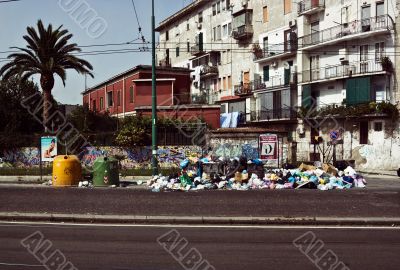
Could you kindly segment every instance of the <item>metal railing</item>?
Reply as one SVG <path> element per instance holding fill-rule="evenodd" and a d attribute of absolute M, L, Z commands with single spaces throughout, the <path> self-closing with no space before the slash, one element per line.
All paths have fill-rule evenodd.
<path fill-rule="evenodd" d="M 354 62 L 348 64 L 323 67 L 317 69 L 307 70 L 302 72 L 302 76 L 301 81 L 302 83 L 315 81 L 322 80 L 332 79 L 336 78 L 352 76 L 352 75 L 365 74 L 385 71 L 382 66 L 381 62 L 376 62 L 376 60 L 370 60 L 366 61 Z"/>
<path fill-rule="evenodd" d="M 264 90 L 280 88 L 287 86 L 288 87 L 292 84 L 296 84 L 297 82 L 297 73 L 291 72 L 289 80 L 285 80 L 284 76 L 279 75 L 277 76 L 271 76 L 267 82 L 263 82 L 262 79 L 251 81 L 247 83 L 243 83 L 239 85 L 235 85 L 234 88 L 235 95 L 244 95 L 251 94 L 255 91 L 260 90 Z"/>
<path fill-rule="evenodd" d="M 304 48 L 305 47 L 319 44 L 336 39 L 343 37 L 371 31 L 382 30 L 386 29 L 389 30 L 393 29 L 393 22 L 389 15 L 383 15 L 381 16 L 373 17 L 366 19 L 361 20 L 357 20 L 344 24 L 339 25 L 320 31 L 315 32 L 304 36 L 299 38 L 299 45 Z"/>
<path fill-rule="evenodd" d="M 161 59 L 159 62 L 159 66 L 164 67 L 169 67 L 171 66 L 171 62 L 170 58 L 163 58 L 165 59 Z"/>
<path fill-rule="evenodd" d="M 208 99 L 207 94 L 203 93 L 199 94 L 192 94 L 191 96 L 192 104 L 208 104 Z"/>
<path fill-rule="evenodd" d="M 313 9 L 315 8 L 324 7 L 325 5 L 325 0 L 304 0 L 298 3 L 298 14 L 300 14 Z"/>
<path fill-rule="evenodd" d="M 201 75 L 205 76 L 203 75 L 218 74 L 219 72 L 218 67 L 216 66 L 203 65 L 202 67 L 201 74 Z"/>
<path fill-rule="evenodd" d="M 196 55 L 204 51 L 199 47 L 201 46 L 197 44 L 193 46 L 192 45 L 190 49 L 191 55 Z"/>
<path fill-rule="evenodd" d="M 249 24 L 245 24 L 247 25 L 243 25 L 234 29 L 232 33 L 234 39 L 239 39 L 248 38 L 252 36 L 253 34 L 253 26 Z"/>
<path fill-rule="evenodd" d="M 298 43 L 298 39 L 294 39 L 283 43 L 281 44 L 276 44 L 270 45 L 268 49 L 264 49 L 258 53 L 254 53 L 254 61 L 266 58 L 268 58 L 284 54 L 296 52 Z"/>
<path fill-rule="evenodd" d="M 257 113 L 257 119 L 258 121 L 269 120 L 290 120 L 295 119 L 298 117 L 298 113 L 295 107 L 285 107 L 285 108 L 271 109 L 267 109 L 259 110 Z"/>
<path fill-rule="evenodd" d="M 235 95 L 242 95 L 251 94 L 253 91 L 265 88 L 265 84 L 263 82 L 262 84 L 261 78 L 260 80 L 256 80 L 240 84 L 241 85 L 235 85 L 234 87 L 234 91 Z"/>

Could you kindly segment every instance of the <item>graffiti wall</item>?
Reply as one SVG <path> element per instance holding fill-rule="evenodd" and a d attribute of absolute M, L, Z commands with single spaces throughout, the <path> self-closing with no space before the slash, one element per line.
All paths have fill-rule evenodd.
<path fill-rule="evenodd" d="M 9 163 L 19 167 L 29 167 L 38 166 L 40 162 L 40 160 L 39 149 L 34 147 L 26 147 L 28 148 L 23 148 L 12 150 L 6 150 L 2 152 L 0 152 L 0 157 L 3 163 L 4 162 Z"/>
<path fill-rule="evenodd" d="M 83 165 L 91 166 L 96 159 L 98 157 L 103 155 L 114 156 L 118 157 L 121 161 L 121 166 L 126 169 L 135 168 L 147 168 L 151 166 L 151 155 L 152 151 L 150 146 L 146 146 L 144 147 L 138 147 L 130 149 L 117 147 L 89 147 L 85 153 L 81 158 Z M 195 146 L 167 146 L 163 147 L 159 147 L 157 154 L 160 167 L 177 167 L 181 161 L 187 158 L 200 156 L 202 153 L 201 147 Z"/>
<path fill-rule="evenodd" d="M 259 154 L 258 153 L 258 139 L 229 139 L 215 138 L 211 140 L 211 149 L 210 154 L 218 157 L 231 158 L 243 156 L 247 157 L 247 159 L 253 159 L 258 158 Z"/>

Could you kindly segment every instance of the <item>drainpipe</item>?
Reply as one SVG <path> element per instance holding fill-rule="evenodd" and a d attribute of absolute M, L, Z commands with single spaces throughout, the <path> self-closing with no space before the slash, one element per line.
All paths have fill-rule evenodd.
<path fill-rule="evenodd" d="M 125 79 L 126 79 L 124 75 L 123 80 L 123 91 L 122 95 L 123 109 L 123 118 L 125 118 L 125 88 L 126 90 L 125 83 Z"/>

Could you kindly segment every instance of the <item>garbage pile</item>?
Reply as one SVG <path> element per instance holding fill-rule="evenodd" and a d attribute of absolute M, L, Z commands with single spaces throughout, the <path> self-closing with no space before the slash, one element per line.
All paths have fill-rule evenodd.
<path fill-rule="evenodd" d="M 366 187 L 366 180 L 360 175 L 350 166 L 341 171 L 331 165 L 316 162 L 314 166 L 303 164 L 298 168 L 290 169 L 288 165 L 286 168 L 265 170 L 262 161 L 257 159 L 247 161 L 245 158 L 238 158 L 231 160 L 223 160 L 213 161 L 203 158 L 204 159 L 192 161 L 186 160 L 180 163 L 181 171 L 180 175 L 161 176 L 156 176 L 147 182 L 147 184 L 153 192 L 168 191 L 186 191 L 223 189 L 230 190 L 284 189 L 300 189 L 304 188 L 311 189 L 327 190 L 338 189 L 362 188 Z"/>

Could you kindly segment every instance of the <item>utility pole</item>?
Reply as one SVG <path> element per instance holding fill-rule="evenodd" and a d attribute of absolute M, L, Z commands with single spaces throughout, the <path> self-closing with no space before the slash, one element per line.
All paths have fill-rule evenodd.
<path fill-rule="evenodd" d="M 157 152 L 157 106 L 156 85 L 156 78 L 155 43 L 155 25 L 154 4 L 154 0 L 152 0 L 152 171 L 153 176 L 158 175 Z"/>

